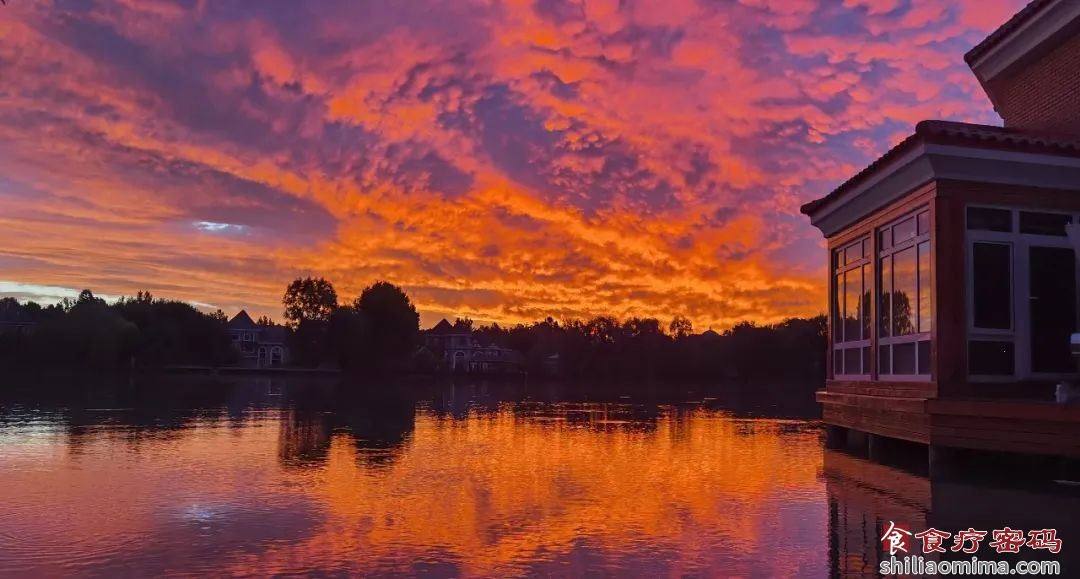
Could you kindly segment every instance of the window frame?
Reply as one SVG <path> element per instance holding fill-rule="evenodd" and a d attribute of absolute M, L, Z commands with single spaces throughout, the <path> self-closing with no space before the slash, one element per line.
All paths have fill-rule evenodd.
<path fill-rule="evenodd" d="M 866 311 L 866 315 L 871 318 L 865 336 L 858 340 L 846 340 L 846 283 L 842 294 L 837 279 L 852 271 L 860 272 L 862 289 L 859 295 L 861 301 L 868 288 L 873 295 L 874 274 L 873 261 L 869 254 L 872 249 L 869 231 L 848 241 L 830 251 L 830 278 L 833 300 L 829 307 L 833 321 L 830 338 L 831 364 L 830 370 L 834 379 L 853 380 L 870 380 L 872 376 L 870 369 L 873 365 L 872 359 L 875 354 L 871 346 L 874 329 L 872 316 Z M 843 358 L 848 350 L 859 350 L 860 373 L 849 373 L 844 362 L 844 372 L 837 372 L 837 357 Z M 861 257 L 849 263 L 845 263 L 843 257 L 848 249 L 860 246 Z M 838 333 L 844 336 L 845 341 L 836 341 Z M 869 356 L 864 357 L 863 352 L 870 349 Z M 859 325 L 862 329 L 862 318 L 858 317 Z M 861 270 L 864 267 L 869 267 L 868 271 Z"/>
<path fill-rule="evenodd" d="M 913 382 L 932 382 L 934 365 L 933 332 L 936 325 L 933 280 L 935 263 L 931 209 L 929 205 L 921 205 L 890 221 L 875 228 L 874 234 L 879 241 L 883 231 L 889 231 L 890 241 L 888 248 L 883 248 L 880 240 L 874 257 L 875 277 L 875 287 L 874 296 L 879 314 L 873 322 L 876 339 L 874 353 L 878 361 L 877 380 Z M 881 275 L 885 270 L 881 262 L 889 258 L 890 291 L 893 291 L 896 269 L 893 256 L 909 249 L 914 249 L 915 259 L 915 298 L 911 305 L 916 317 L 913 326 L 917 331 L 921 326 L 919 308 L 921 293 L 923 287 L 919 262 L 919 248 L 923 243 L 927 244 L 931 283 L 929 287 L 930 306 L 929 310 L 930 324 L 929 331 L 893 336 L 892 301 L 887 311 L 890 332 L 886 337 L 881 330 L 881 313 L 884 309 L 882 299 L 885 285 Z M 916 372 L 912 374 L 895 374 L 895 345 L 915 343 L 914 361 Z M 891 232 L 893 228 L 909 219 L 915 221 L 916 235 L 899 243 L 895 242 Z M 922 368 L 919 363 L 919 342 L 930 342 L 930 354 L 927 361 L 928 368 Z M 882 373 L 880 359 L 883 347 L 889 347 L 889 373 Z M 919 217 L 923 212 L 927 214 L 928 229 L 921 234 L 918 229 Z"/>
<path fill-rule="evenodd" d="M 1080 223 L 1080 213 L 1027 206 L 978 203 L 967 203 L 964 210 L 965 251 L 966 333 L 964 344 L 966 364 L 964 371 L 969 381 L 977 383 L 1008 383 L 1029 380 L 1055 380 L 1075 378 L 1080 372 L 1066 373 L 1033 372 L 1031 352 L 1030 267 L 1029 253 L 1032 247 L 1064 248 L 1075 250 L 1067 236 L 1035 233 L 1022 233 L 1020 229 L 1020 212 L 1053 214 L 1071 217 L 1073 225 Z M 1007 330 L 974 327 L 974 247 L 976 243 L 995 243 L 1008 245 L 1010 249 L 1011 328 Z M 971 374 L 970 345 L 971 341 L 1000 341 L 1012 343 L 1014 356 L 1012 376 Z M 1011 232 L 968 229 L 967 208 L 997 209 L 1011 211 Z M 1080 262 L 1075 269 L 1078 294 L 1080 294 Z M 1080 303 L 1074 325 L 1080 332 Z"/>

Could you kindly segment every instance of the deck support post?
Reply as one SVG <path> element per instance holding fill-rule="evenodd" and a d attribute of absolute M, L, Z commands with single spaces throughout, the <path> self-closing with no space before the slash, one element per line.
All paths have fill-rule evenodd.
<path fill-rule="evenodd" d="M 847 438 L 847 429 L 840 426 L 832 425 L 826 425 L 825 430 L 826 435 L 825 440 L 825 446 L 829 449 L 842 449 L 845 445 Z"/>
<path fill-rule="evenodd" d="M 938 445 L 930 445 L 928 449 L 929 469 L 929 475 L 932 480 L 941 480 L 953 478 L 957 470 L 958 455 L 955 449 Z"/>
<path fill-rule="evenodd" d="M 887 449 L 887 442 L 883 437 L 873 434 L 867 434 L 867 455 L 870 460 L 879 463 L 885 462 Z"/>
<path fill-rule="evenodd" d="M 868 439 L 869 435 L 864 432 L 852 429 L 846 429 L 846 449 L 850 452 L 858 456 L 865 457 L 868 455 L 869 447 Z"/>

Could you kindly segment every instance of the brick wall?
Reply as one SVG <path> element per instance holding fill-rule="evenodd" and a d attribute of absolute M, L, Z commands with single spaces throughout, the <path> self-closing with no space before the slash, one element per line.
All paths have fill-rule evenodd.
<path fill-rule="evenodd" d="M 1055 50 L 1009 74 L 1004 78 L 995 79 L 989 88 L 996 98 L 998 112 L 1004 120 L 1007 127 L 1056 133 L 1070 133 L 1080 135 L 1080 33 L 1073 36 Z"/>

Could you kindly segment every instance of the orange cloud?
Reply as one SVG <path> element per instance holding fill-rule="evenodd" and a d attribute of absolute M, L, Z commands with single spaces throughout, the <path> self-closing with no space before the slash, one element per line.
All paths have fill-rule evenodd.
<path fill-rule="evenodd" d="M 995 1 L 990 19 L 974 0 L 933 7 L 877 0 L 775 2 L 758 0 L 707 6 L 697 2 L 514 2 L 495 7 L 479 1 L 374 5 L 350 2 L 233 7 L 206 2 L 190 10 L 169 2 L 99 2 L 72 7 L 61 3 L 16 3 L 2 9 L 0 55 L 6 78 L 0 96 L 0 282 L 95 289 L 112 296 L 142 290 L 225 308 L 276 314 L 283 285 L 294 275 L 325 274 L 348 296 L 379 278 L 399 282 L 414 296 L 426 323 L 446 314 L 511 323 L 549 315 L 565 318 L 598 315 L 690 316 L 701 327 L 725 327 L 742 318 L 768 322 L 824 310 L 820 239 L 795 209 L 851 175 L 924 117 L 992 122 L 994 117 L 962 63 L 962 53 L 1022 1 Z"/>

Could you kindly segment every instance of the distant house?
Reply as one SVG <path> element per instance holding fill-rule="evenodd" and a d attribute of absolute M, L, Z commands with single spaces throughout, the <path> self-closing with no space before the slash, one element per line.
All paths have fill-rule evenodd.
<path fill-rule="evenodd" d="M 470 326 L 459 321 L 453 325 L 444 319 L 430 329 L 423 331 L 424 344 L 429 350 L 442 359 L 445 368 L 452 372 L 487 374 L 509 374 L 521 372 L 524 368 L 524 360 L 520 352 L 493 344 L 484 344 L 475 337 Z"/>
<path fill-rule="evenodd" d="M 262 368 L 283 366 L 288 360 L 288 349 L 286 343 L 287 332 L 285 327 L 278 325 L 257 325 L 246 312 L 242 310 L 228 322 L 227 329 L 233 346 L 239 355 L 241 365 Z"/>

